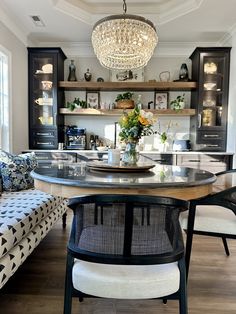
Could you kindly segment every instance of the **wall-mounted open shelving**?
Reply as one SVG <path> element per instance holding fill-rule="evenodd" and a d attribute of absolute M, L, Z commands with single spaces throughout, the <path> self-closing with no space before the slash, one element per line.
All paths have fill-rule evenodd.
<path fill-rule="evenodd" d="M 94 109 L 90 108 L 84 109 L 76 109 L 73 111 L 68 110 L 70 109 L 65 108 L 61 108 L 60 110 L 60 114 L 68 115 L 72 115 L 91 116 L 91 115 L 96 116 L 118 116 L 122 115 L 124 111 L 120 109 L 105 110 L 103 109 Z M 195 109 L 187 109 L 177 110 L 166 109 L 162 110 L 147 110 L 158 116 L 162 115 L 175 116 L 190 116 L 195 115 Z"/>
<path fill-rule="evenodd" d="M 65 81 L 59 81 L 59 88 L 63 88 L 66 90 L 77 90 L 110 91 L 124 90 L 143 91 L 154 91 L 158 90 L 175 91 L 190 91 L 196 89 L 198 83 L 194 82 L 179 82 L 181 81 L 175 82 L 86 82 L 82 81 L 77 82 Z"/>

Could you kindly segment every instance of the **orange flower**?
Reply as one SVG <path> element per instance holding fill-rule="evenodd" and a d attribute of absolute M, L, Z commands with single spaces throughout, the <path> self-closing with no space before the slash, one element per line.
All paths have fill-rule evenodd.
<path fill-rule="evenodd" d="M 141 124 L 145 126 L 148 125 L 149 125 L 149 123 L 148 119 L 142 116 L 138 116 L 140 117 L 138 119 Z"/>

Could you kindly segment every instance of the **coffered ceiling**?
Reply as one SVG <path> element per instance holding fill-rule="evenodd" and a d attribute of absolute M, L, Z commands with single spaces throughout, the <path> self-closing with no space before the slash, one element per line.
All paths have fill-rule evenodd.
<path fill-rule="evenodd" d="M 49 43 L 78 43 L 76 42 L 90 43 L 91 31 L 95 22 L 101 18 L 111 14 L 118 14 L 123 12 L 123 0 L 0 0 L 0 11 L 1 21 L 14 32 L 25 41 L 30 41 L 36 44 Z M 160 43 L 205 43 L 214 45 L 221 44 L 234 30 L 236 23 L 236 16 L 235 12 L 236 0 L 148 0 L 144 1 L 140 0 L 126 0 L 127 6 L 127 13 L 141 15 L 149 19 L 156 25 Z M 36 26 L 33 22 L 31 16 L 39 16 L 45 26 Z"/>

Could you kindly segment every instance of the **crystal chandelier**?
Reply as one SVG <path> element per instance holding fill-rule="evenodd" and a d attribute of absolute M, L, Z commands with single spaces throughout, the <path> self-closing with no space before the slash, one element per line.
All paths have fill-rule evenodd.
<path fill-rule="evenodd" d="M 152 22 L 140 16 L 126 14 L 127 8 L 125 0 L 123 0 L 123 14 L 109 16 L 100 20 L 94 25 L 92 33 L 92 44 L 96 55 L 102 66 L 110 69 L 123 70 L 130 70 L 144 67 L 148 62 L 153 54 L 153 53 L 158 41 L 156 30 Z"/>

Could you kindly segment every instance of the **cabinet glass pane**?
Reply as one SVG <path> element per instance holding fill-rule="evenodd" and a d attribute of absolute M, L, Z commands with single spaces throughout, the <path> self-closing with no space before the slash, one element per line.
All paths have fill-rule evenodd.
<path fill-rule="evenodd" d="M 55 125 L 53 107 L 53 92 L 55 87 L 53 85 L 53 58 L 47 57 L 33 57 L 33 64 L 32 68 L 33 74 L 32 91 L 33 89 L 32 109 L 33 117 L 31 117 L 33 120 L 34 126 L 38 127 L 43 126 L 51 126 Z"/>
<path fill-rule="evenodd" d="M 202 123 L 201 125 L 205 127 L 220 126 L 222 125 L 222 105 L 223 107 L 222 99 L 224 91 L 223 89 L 224 87 L 223 83 L 224 79 L 225 67 L 225 57 L 218 57 L 208 56 L 203 58 L 203 71 L 204 75 L 203 75 L 202 108 Z"/>

